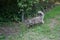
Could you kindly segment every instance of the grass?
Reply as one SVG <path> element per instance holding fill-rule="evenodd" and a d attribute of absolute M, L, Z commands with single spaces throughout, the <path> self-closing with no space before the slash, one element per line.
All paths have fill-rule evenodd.
<path fill-rule="evenodd" d="M 20 30 L 19 34 L 12 35 L 8 36 L 8 40 L 60 40 L 60 6 L 57 6 L 45 14 L 45 20 L 44 18 L 45 23 L 41 25 L 36 25 L 28 29 L 29 28 L 24 27 L 24 25 L 22 25 L 18 28 L 20 28 Z"/>
<path fill-rule="evenodd" d="M 45 14 L 45 19 L 50 18 L 54 18 L 55 16 L 60 14 L 60 6 L 57 6 Z"/>

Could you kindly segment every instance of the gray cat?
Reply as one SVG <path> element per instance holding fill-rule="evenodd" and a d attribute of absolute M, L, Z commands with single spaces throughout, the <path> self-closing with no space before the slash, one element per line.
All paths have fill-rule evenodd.
<path fill-rule="evenodd" d="M 25 23 L 29 28 L 31 24 L 32 25 L 40 23 L 44 24 L 44 13 L 42 11 L 38 11 L 38 16 L 30 19 L 25 20 Z"/>

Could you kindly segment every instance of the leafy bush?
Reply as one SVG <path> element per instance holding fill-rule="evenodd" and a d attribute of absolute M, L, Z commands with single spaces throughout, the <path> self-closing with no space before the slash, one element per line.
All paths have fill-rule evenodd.
<path fill-rule="evenodd" d="M 0 5 L 1 5 L 0 8 L 0 22 L 13 21 L 16 16 L 17 16 L 17 11 L 18 13 L 17 9 L 18 11 L 17 2 L 18 1 L 13 0 L 15 1 L 9 0 L 11 1 L 7 0 L 9 1 L 5 0 L 4 2 L 4 0 L 0 2 L 2 2 Z"/>
<path fill-rule="evenodd" d="M 3 21 L 1 22 L 12 21 L 19 21 L 23 20 L 27 18 L 36 16 L 38 10 L 46 11 L 45 10 L 45 9 L 50 7 L 53 3 L 53 1 L 51 5 L 51 3 L 48 3 L 51 1 L 47 0 L 43 1 L 44 0 L 12 0 L 14 1 L 10 0 L 6 1 L 8 0 L 3 1 L 5 0 L 1 1 L 0 2 L 3 2 L 1 3 L 0 4 L 0 22 Z M 47 1 L 48 1 L 48 2 L 47 2 Z"/>

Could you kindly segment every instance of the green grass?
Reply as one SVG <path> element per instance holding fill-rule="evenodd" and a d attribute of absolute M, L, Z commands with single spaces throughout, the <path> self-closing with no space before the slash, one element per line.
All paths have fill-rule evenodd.
<path fill-rule="evenodd" d="M 45 23 L 41 25 L 36 25 L 28 29 L 29 28 L 27 28 L 23 25 L 20 26 L 20 30 L 19 34 L 13 35 L 8 36 L 8 40 L 60 40 L 60 6 L 57 6 L 45 14 L 45 20 L 44 18 Z M 51 27 L 51 25 L 52 25 L 52 26 Z"/>
<path fill-rule="evenodd" d="M 53 18 L 57 15 L 60 15 L 60 6 L 57 6 L 45 14 L 45 19 L 52 18 Z"/>

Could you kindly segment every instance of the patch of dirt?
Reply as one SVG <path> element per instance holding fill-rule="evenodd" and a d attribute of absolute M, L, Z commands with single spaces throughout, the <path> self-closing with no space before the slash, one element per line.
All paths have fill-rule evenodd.
<path fill-rule="evenodd" d="M 58 21 L 54 19 L 49 19 L 51 20 L 50 27 L 54 28 L 53 27 L 58 23 Z"/>
<path fill-rule="evenodd" d="M 20 31 L 19 26 L 18 28 L 18 24 L 15 23 L 14 26 L 11 27 L 7 25 L 2 25 L 0 28 L 0 35 L 3 34 L 5 35 L 6 39 L 7 40 L 9 40 L 6 38 L 10 35 L 14 35 L 19 33 Z"/>
<path fill-rule="evenodd" d="M 54 19 L 50 19 L 51 21 L 49 25 L 51 30 L 53 30 L 56 25 L 60 23 L 56 18 L 52 18 Z"/>

